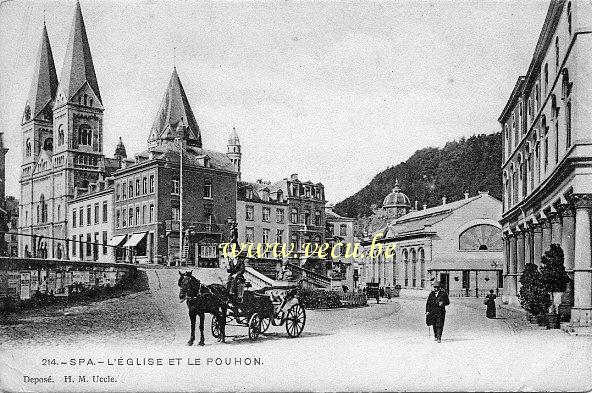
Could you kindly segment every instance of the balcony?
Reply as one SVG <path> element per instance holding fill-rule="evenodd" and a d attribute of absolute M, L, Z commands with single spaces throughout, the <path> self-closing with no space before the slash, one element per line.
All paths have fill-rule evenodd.
<path fill-rule="evenodd" d="M 201 222 L 197 222 L 183 221 L 183 228 L 185 231 L 189 229 L 196 233 L 219 234 L 223 232 L 224 228 L 223 224 Z M 165 220 L 165 229 L 167 233 L 172 232 L 179 232 L 179 220 Z"/>

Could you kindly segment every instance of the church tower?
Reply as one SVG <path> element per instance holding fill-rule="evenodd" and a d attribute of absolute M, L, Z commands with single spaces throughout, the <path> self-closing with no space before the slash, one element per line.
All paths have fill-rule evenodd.
<path fill-rule="evenodd" d="M 241 179 L 241 155 L 242 157 L 240 141 L 237 132 L 234 126 L 233 129 L 228 139 L 227 148 L 227 155 L 230 159 L 234 166 L 234 170 L 238 173 L 237 180 L 240 181 Z"/>
<path fill-rule="evenodd" d="M 36 226 L 42 221 L 45 205 L 45 195 L 36 191 L 34 184 L 35 172 L 46 172 L 51 164 L 51 152 L 53 148 L 53 107 L 58 85 L 58 81 L 51 47 L 46 26 L 44 21 L 39 49 L 34 66 L 34 72 L 32 82 L 24 110 L 21 124 L 22 134 L 22 158 L 20 212 L 20 231 L 33 235 L 36 231 Z M 35 241 L 30 237 L 20 236 L 19 241 L 20 256 L 33 255 Z M 38 220 L 33 216 L 38 210 Z"/>

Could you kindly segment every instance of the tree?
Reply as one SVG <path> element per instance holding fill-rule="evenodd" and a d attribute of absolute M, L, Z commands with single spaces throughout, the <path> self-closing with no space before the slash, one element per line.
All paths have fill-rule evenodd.
<path fill-rule="evenodd" d="M 544 290 L 551 294 L 551 298 L 556 293 L 565 291 L 570 280 L 565 270 L 564 261 L 564 254 L 562 248 L 557 244 L 552 244 L 550 248 L 541 259 L 542 264 L 541 269 L 541 280 Z M 552 302 L 550 311 L 554 314 L 556 312 L 554 303 Z"/>
<path fill-rule="evenodd" d="M 522 307 L 534 315 L 544 314 L 551 304 L 552 303 L 548 292 L 543 285 L 541 272 L 539 271 L 538 266 L 533 263 L 527 263 L 520 278 L 521 287 L 519 293 L 520 302 Z"/>

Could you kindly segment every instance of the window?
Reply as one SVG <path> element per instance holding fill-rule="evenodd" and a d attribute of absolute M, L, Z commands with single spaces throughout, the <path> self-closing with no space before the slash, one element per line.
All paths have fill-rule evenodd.
<path fill-rule="evenodd" d="M 544 82 L 545 94 L 547 93 L 548 89 L 548 63 L 545 63 L 544 68 Z"/>
<path fill-rule="evenodd" d="M 72 214 L 72 227 L 75 228 L 76 228 L 77 224 L 77 213 L 75 209 L 73 209 Z"/>
<path fill-rule="evenodd" d="M 467 229 L 462 232 L 459 237 L 459 249 L 462 251 L 498 251 L 502 250 L 502 234 L 499 228 L 490 224 L 478 224 Z"/>
<path fill-rule="evenodd" d="M 276 212 L 276 222 L 279 223 L 283 223 L 284 221 L 284 209 L 277 209 Z"/>
<path fill-rule="evenodd" d="M 569 101 L 566 106 L 566 148 L 567 150 L 570 146 L 571 148 L 572 140 L 572 131 L 571 118 L 572 116 L 571 101 Z"/>
<path fill-rule="evenodd" d="M 519 105 L 519 109 L 518 126 L 521 136 L 523 133 L 522 125 L 523 123 L 523 102 L 524 101 L 520 100 Z"/>
<path fill-rule="evenodd" d="M 61 205 L 58 205 L 57 208 L 57 220 L 60 221 L 61 221 Z"/>
<path fill-rule="evenodd" d="M 60 125 L 58 129 L 58 146 L 60 146 L 64 144 L 64 132 L 63 125 Z"/>
<path fill-rule="evenodd" d="M 91 235 L 89 232 L 86 236 L 86 256 L 89 257 L 92 255 L 92 240 Z"/>
<path fill-rule="evenodd" d="M 245 219 L 249 221 L 253 221 L 254 219 L 254 207 L 250 205 L 247 205 L 246 208 L 246 214 Z"/>
<path fill-rule="evenodd" d="M 420 272 L 421 288 L 425 288 L 425 253 L 424 249 L 420 249 L 419 252 L 420 268 Z"/>
<path fill-rule="evenodd" d="M 216 258 L 218 257 L 217 250 L 217 245 L 215 244 L 202 244 L 204 245 L 200 245 L 200 257 L 203 258 Z"/>
<path fill-rule="evenodd" d="M 79 255 L 81 260 L 84 259 L 84 246 L 85 244 L 84 239 L 84 235 L 82 234 L 80 234 L 78 239 Z M 90 235 L 89 236 L 90 238 Z"/>
<path fill-rule="evenodd" d="M 154 222 L 154 204 L 151 204 L 149 210 L 149 222 L 152 223 Z"/>
<path fill-rule="evenodd" d="M 417 254 L 415 249 L 412 249 L 411 253 L 412 269 L 412 286 L 415 287 L 416 287 L 416 281 L 417 261 Z"/>
<path fill-rule="evenodd" d="M 298 224 L 298 208 L 292 208 L 291 213 L 291 223 L 294 224 Z"/>
<path fill-rule="evenodd" d="M 142 223 L 140 215 L 140 207 L 138 206 L 136 206 L 135 211 L 135 221 L 136 225 L 142 225 Z"/>
<path fill-rule="evenodd" d="M 462 288 L 465 289 L 469 289 L 470 287 L 470 271 L 464 270 L 462 272 Z"/>
<path fill-rule="evenodd" d="M 543 153 L 544 157 L 543 156 L 544 162 L 544 169 L 546 173 L 548 166 L 548 159 L 549 149 L 548 142 L 548 138 L 549 137 L 545 136 L 544 141 L 544 149 Z"/>
<path fill-rule="evenodd" d="M 537 81 L 535 88 L 535 99 L 537 112 L 540 108 L 541 103 L 540 96 L 540 86 L 538 82 Z"/>
<path fill-rule="evenodd" d="M 316 198 L 317 199 L 321 200 L 322 198 L 322 196 L 321 189 L 317 188 L 316 190 L 315 188 Z"/>
<path fill-rule="evenodd" d="M 179 194 L 180 189 L 179 186 L 180 184 L 178 179 L 173 179 L 172 182 L 172 194 L 180 195 Z"/>
<path fill-rule="evenodd" d="M 86 208 L 87 214 L 87 225 L 89 225 L 90 226 L 92 222 L 91 215 L 92 215 L 91 206 L 89 205 L 87 205 L 87 210 Z"/>
<path fill-rule="evenodd" d="M 262 220 L 265 222 L 270 222 L 270 208 L 268 207 L 263 207 L 262 210 Z"/>
<path fill-rule="evenodd" d="M 404 286 L 406 286 L 407 287 L 409 283 L 409 259 L 408 252 L 406 249 L 403 253 L 404 265 L 404 270 L 405 274 L 404 279 Z"/>
<path fill-rule="evenodd" d="M 107 203 L 105 200 L 103 203 L 103 209 L 102 207 L 103 213 L 103 223 L 109 222 L 108 221 L 108 208 Z"/>
<path fill-rule="evenodd" d="M 118 208 L 116 211 L 116 228 L 118 228 L 120 227 L 121 219 L 121 214 Z"/>
<path fill-rule="evenodd" d="M 172 211 L 172 220 L 178 221 L 180 216 L 180 212 L 179 207 L 173 207 L 171 213 Z"/>
<path fill-rule="evenodd" d="M 555 56 L 556 74 L 559 70 L 559 37 L 556 37 L 555 44 Z"/>
<path fill-rule="evenodd" d="M 79 225 L 80 227 L 84 226 L 84 219 L 83 215 L 84 211 L 83 207 L 80 207 L 79 210 Z"/>
<path fill-rule="evenodd" d="M 148 193 L 148 181 L 146 177 L 143 177 L 142 184 L 142 194 L 144 194 L 144 195 Z"/>
<path fill-rule="evenodd" d="M 262 243 L 265 244 L 269 243 L 269 236 L 270 230 L 266 228 L 265 227 L 262 231 Z"/>
<path fill-rule="evenodd" d="M 555 123 L 555 164 L 559 163 L 558 162 L 559 156 L 559 126 L 557 120 Z"/>
<path fill-rule="evenodd" d="M 277 193 L 277 202 L 282 203 L 283 203 L 283 192 L 280 190 L 278 190 Z"/>
<path fill-rule="evenodd" d="M 99 205 L 97 202 L 94 206 L 94 223 L 97 224 L 99 223 L 99 216 L 100 218 L 99 211 Z"/>
<path fill-rule="evenodd" d="M 133 208 L 129 208 L 128 213 L 128 226 L 130 226 L 130 227 L 134 225 L 133 217 L 134 215 Z"/>
<path fill-rule="evenodd" d="M 251 188 L 247 188 L 246 191 L 246 199 L 250 199 L 249 200 L 253 198 L 253 190 Z"/>
<path fill-rule="evenodd" d="M 147 222 L 147 212 L 148 208 L 147 205 L 143 205 L 142 208 L 142 224 L 146 224 Z"/>
<path fill-rule="evenodd" d="M 117 201 L 121 200 L 120 199 L 120 184 L 118 184 L 117 183 L 115 192 L 116 200 Z"/>
<path fill-rule="evenodd" d="M 295 250 L 298 250 L 299 248 L 299 242 L 298 235 L 294 234 L 292 234 L 291 237 L 291 246 L 293 246 Z"/>
<path fill-rule="evenodd" d="M 205 180 L 203 190 L 203 197 L 206 198 L 212 198 L 212 185 L 211 180 Z"/>
<path fill-rule="evenodd" d="M 127 188 L 127 182 L 124 181 L 122 185 L 122 199 L 126 200 L 125 199 L 127 198 L 126 192 Z"/>
<path fill-rule="evenodd" d="M 316 210 L 315 213 L 315 226 L 321 226 L 322 222 L 322 216 L 320 211 L 318 210 Z"/>
<path fill-rule="evenodd" d="M 340 236 L 347 236 L 347 225 L 345 224 L 341 224 L 340 227 Z"/>
<path fill-rule="evenodd" d="M 154 193 L 155 187 L 155 177 L 152 173 L 149 178 L 150 183 L 149 187 L 150 191 L 150 193 Z"/>
<path fill-rule="evenodd" d="M 76 256 L 77 252 L 76 238 L 75 234 L 73 237 L 72 235 L 72 256 Z"/>
<path fill-rule="evenodd" d="M 310 191 L 310 187 L 305 187 L 305 196 L 308 198 L 310 198 L 311 194 Z"/>
<path fill-rule="evenodd" d="M 519 139 L 519 131 L 517 126 L 516 125 L 516 119 L 514 113 L 512 113 L 512 128 L 514 131 L 514 133 L 515 145 Z"/>
<path fill-rule="evenodd" d="M 306 209 L 304 213 L 304 221 L 305 225 L 310 225 L 311 223 L 311 215 L 310 208 L 306 208 Z"/>
<path fill-rule="evenodd" d="M 134 194 L 133 180 L 130 180 L 128 183 L 128 192 L 129 198 L 133 198 Z"/>
<path fill-rule="evenodd" d="M 31 141 L 32 140 L 28 139 L 26 141 L 26 155 L 27 157 L 31 156 Z"/>
<path fill-rule="evenodd" d="M 253 243 L 254 241 L 254 228 L 252 227 L 246 227 L 245 235 L 245 239 L 247 243 Z"/>
<path fill-rule="evenodd" d="M 102 233 L 102 240 L 103 245 L 102 250 L 103 255 L 106 255 L 107 253 L 108 248 L 107 245 L 107 233 L 108 232 L 104 231 Z"/>
<path fill-rule="evenodd" d="M 78 144 L 80 145 L 84 145 L 91 146 L 93 137 L 92 136 L 92 131 L 89 125 L 84 124 L 79 127 L 78 132 Z"/>
<path fill-rule="evenodd" d="M 278 244 L 282 244 L 283 242 L 283 240 L 284 230 L 280 229 L 277 229 L 276 232 L 276 241 Z"/>
<path fill-rule="evenodd" d="M 137 177 L 135 181 L 136 187 L 136 196 L 139 196 L 140 194 L 140 179 L 138 178 Z"/>
<path fill-rule="evenodd" d="M 126 210 L 124 207 L 121 212 L 122 220 L 122 226 L 125 227 L 127 226 L 127 217 Z"/>
<path fill-rule="evenodd" d="M 567 8 L 567 13 L 568 27 L 568 31 L 571 36 L 572 30 L 572 15 L 571 6 L 571 2 L 569 2 Z"/>

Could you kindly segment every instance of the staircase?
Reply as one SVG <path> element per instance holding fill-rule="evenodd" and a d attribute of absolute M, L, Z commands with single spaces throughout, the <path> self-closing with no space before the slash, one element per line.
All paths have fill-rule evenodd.
<path fill-rule="evenodd" d="M 291 263 L 288 263 L 287 266 L 291 272 L 293 277 L 297 280 L 302 280 L 317 288 L 325 289 L 330 288 L 331 284 L 331 280 L 329 277 L 325 276 Z"/>

